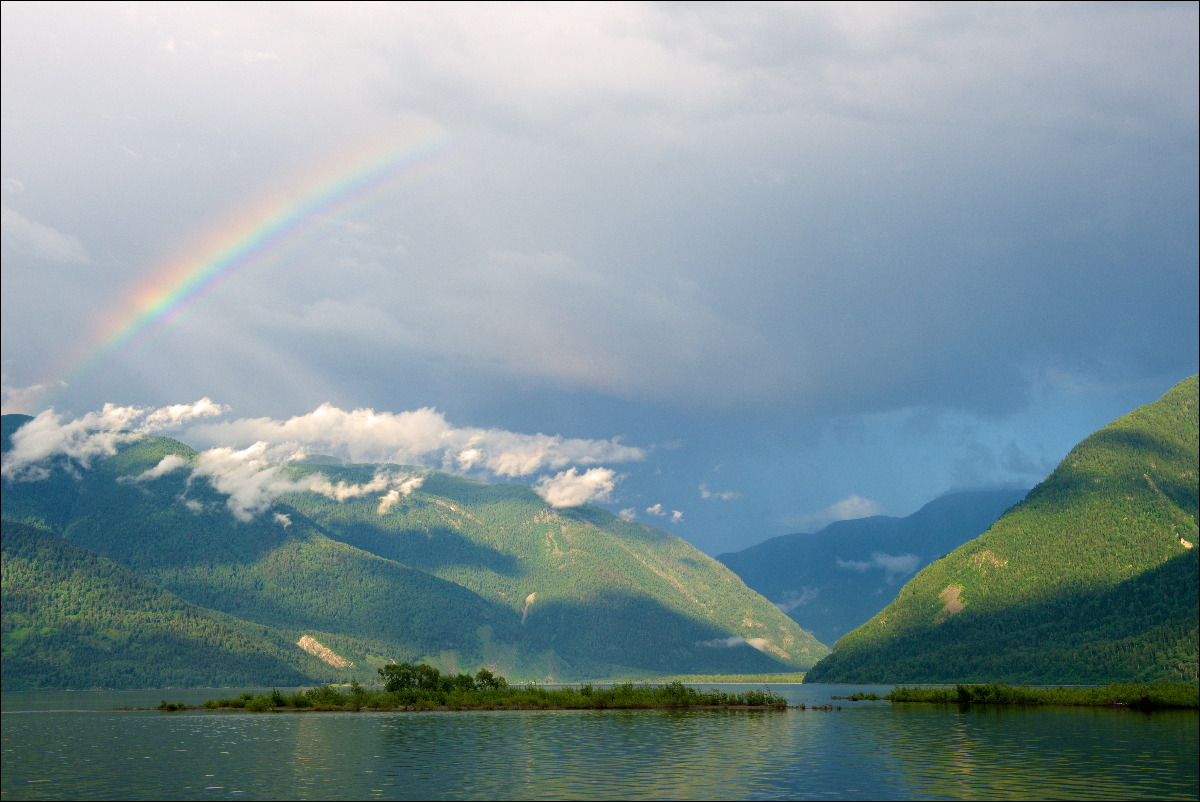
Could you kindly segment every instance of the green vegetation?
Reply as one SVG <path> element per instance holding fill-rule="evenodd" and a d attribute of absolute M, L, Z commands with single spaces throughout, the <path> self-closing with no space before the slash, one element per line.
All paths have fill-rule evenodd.
<path fill-rule="evenodd" d="M 851 700 L 872 699 L 884 699 L 896 702 L 925 702 L 971 704 L 1086 706 L 1126 706 L 1142 710 L 1179 708 L 1184 709 L 1200 709 L 1200 686 L 1167 683 L 1112 685 L 1088 688 L 1083 687 L 1033 688 L 1027 686 L 1017 687 L 996 683 L 977 685 L 957 685 L 953 688 L 920 688 L 898 687 L 883 697 L 856 694 L 846 698 Z"/>
<path fill-rule="evenodd" d="M 748 586 L 782 607 L 793 620 L 823 643 L 830 645 L 874 616 L 895 598 L 904 580 L 928 564 L 986 531 L 1007 509 L 1024 498 L 1028 490 L 989 490 L 949 494 L 933 500 L 905 519 L 880 515 L 833 523 L 816 533 L 778 536 L 741 551 L 718 555 L 716 559 L 736 573 Z"/>
<path fill-rule="evenodd" d="M 1080 442 L 1047 479 L 982 535 L 929 566 L 906 584 L 892 604 L 838 643 L 835 651 L 807 672 L 806 681 L 855 683 L 1004 681 L 1009 683 L 1198 682 L 1200 555 L 1197 548 L 1198 380 L 1192 376 L 1154 403 L 1137 409 Z"/>
<path fill-rule="evenodd" d="M 280 497 L 272 510 L 243 523 L 230 514 L 224 494 L 182 469 L 145 482 L 129 481 L 171 454 L 192 462 L 197 452 L 170 438 L 143 437 L 80 472 L 57 466 L 43 480 L 2 482 L 5 526 L 18 522 L 49 529 L 74 548 L 72 560 L 103 559 L 119 565 L 142 584 L 234 632 L 253 633 L 278 668 L 241 675 L 213 667 L 202 680 L 160 669 L 169 663 L 158 657 L 125 671 L 82 675 L 83 646 L 48 648 L 49 631 L 63 631 L 64 611 L 38 590 L 46 581 L 35 571 L 5 572 L 4 687 L 137 687 L 200 684 L 300 684 L 371 680 L 369 665 L 390 661 L 428 664 L 450 673 L 486 666 L 515 682 L 607 681 L 692 675 L 775 675 L 801 672 L 829 651 L 721 565 L 672 535 L 590 505 L 555 511 L 525 485 L 493 485 L 405 466 L 302 464 L 284 470 L 293 479 L 319 471 L 333 482 L 368 483 L 378 471 L 423 474 L 423 485 L 380 514 L 379 498 L 366 496 L 338 502 L 313 492 Z M 215 655 L 182 663 L 233 666 L 244 649 L 225 635 L 201 640 Z M 121 624 L 142 602 L 120 601 L 101 629 L 105 632 L 141 631 L 142 624 Z M 79 586 L 75 594 L 104 596 L 110 589 L 91 587 L 93 572 L 70 577 L 77 565 L 62 563 L 60 581 Z M 4 416 L 3 447 L 10 448 L 10 436 L 27 416 Z M 14 618 L 8 600 L 29 597 Z M 87 660 L 104 661 L 106 647 Z"/>
<path fill-rule="evenodd" d="M 642 523 L 628 522 L 594 505 L 554 511 L 526 485 L 492 485 L 430 471 L 419 490 L 381 516 L 375 498 L 358 498 L 337 505 L 311 493 L 283 499 L 336 540 L 408 565 L 469 589 L 492 604 L 508 608 L 519 623 L 522 638 L 547 657 L 544 669 L 523 676 L 545 680 L 580 678 L 603 680 L 659 674 L 789 673 L 807 668 L 828 650 L 721 565 L 678 538 Z M 365 482 L 373 476 L 376 466 L 319 467 L 332 481 Z M 699 645 L 732 637 L 766 641 L 763 650 Z M 298 474 L 315 472 L 318 467 L 295 468 Z"/>
<path fill-rule="evenodd" d="M 2 641 L 4 691 L 49 688 L 140 687 L 156 685 L 195 686 L 222 684 L 300 683 L 313 674 L 322 675 L 320 662 L 298 650 L 283 634 L 196 607 L 138 577 L 129 570 L 45 530 L 5 520 L 0 525 L 2 552 Z"/>
<path fill-rule="evenodd" d="M 603 709 L 718 707 L 786 707 L 786 700 L 768 689 L 731 693 L 715 689 L 701 691 L 678 682 L 650 686 L 627 683 L 604 688 L 586 684 L 575 687 L 546 688 L 535 685 L 512 686 L 486 669 L 480 669 L 474 677 L 466 674 L 442 675 L 436 668 L 426 665 L 392 664 L 378 670 L 385 682 L 382 690 L 364 688 L 355 681 L 345 692 L 327 685 L 287 695 L 274 691 L 270 696 L 245 692 L 234 698 L 224 696 L 204 703 L 205 709 L 244 709 L 254 711 L 292 709 L 337 710 L 384 709 L 535 709 L 540 708 Z M 159 709 L 168 710 L 189 709 L 180 705 L 169 705 L 164 701 Z"/>

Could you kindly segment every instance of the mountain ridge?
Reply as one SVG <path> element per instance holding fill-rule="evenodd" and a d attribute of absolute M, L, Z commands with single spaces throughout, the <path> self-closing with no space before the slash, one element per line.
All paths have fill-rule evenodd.
<path fill-rule="evenodd" d="M 1000 489 L 946 494 L 928 503 L 907 517 L 877 516 L 834 522 L 815 533 L 778 536 L 735 553 L 721 554 L 717 558 L 747 583 L 827 645 L 872 617 L 898 594 L 902 579 L 982 532 L 1006 510 L 1026 496 L 1026 490 Z"/>
<path fill-rule="evenodd" d="M 337 465 L 327 460 L 281 468 L 275 477 L 290 487 L 316 486 L 319 472 L 329 488 L 360 488 L 340 502 L 312 491 L 282 493 L 265 512 L 239 520 L 231 497 L 206 478 L 188 472 L 203 456 L 171 438 L 144 436 L 81 471 L 56 467 L 42 481 L 3 480 L 3 518 L 46 526 L 73 544 L 109 559 L 185 602 L 296 638 L 313 637 L 358 668 L 341 672 L 347 677 L 370 677 L 363 666 L 422 660 L 445 670 L 486 667 L 515 681 L 644 677 L 673 674 L 787 673 L 803 670 L 828 651 L 721 565 L 677 537 L 589 505 L 555 510 L 527 486 L 489 484 L 411 466 Z M 361 491 L 376 475 L 420 474 L 420 486 L 388 502 Z M 5 451 L 22 419 L 4 416 Z M 6 618 L 5 633 L 18 629 Z"/>
<path fill-rule="evenodd" d="M 904 586 L 893 603 L 838 643 L 834 652 L 809 671 L 806 682 L 918 682 L 991 681 L 1025 682 L 1196 681 L 1198 659 L 1197 534 L 1198 380 L 1195 375 L 1179 383 L 1157 401 L 1134 410 L 1081 441 L 1025 500 L 1011 508 L 985 533 L 926 568 Z"/>

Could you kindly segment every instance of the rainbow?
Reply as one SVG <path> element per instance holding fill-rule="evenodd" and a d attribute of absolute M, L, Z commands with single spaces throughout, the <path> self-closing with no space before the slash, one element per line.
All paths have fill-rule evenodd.
<path fill-rule="evenodd" d="M 105 358 L 150 339 L 235 276 L 295 243 L 320 223 L 363 206 L 398 187 L 411 184 L 430 173 L 447 151 L 449 137 L 439 130 L 410 131 L 356 146 L 301 176 L 285 188 L 258 201 L 207 232 L 196 243 L 155 266 L 144 281 L 99 326 L 86 351 L 70 362 L 75 366 L 40 407 L 49 407 L 55 396 L 87 375 Z"/>

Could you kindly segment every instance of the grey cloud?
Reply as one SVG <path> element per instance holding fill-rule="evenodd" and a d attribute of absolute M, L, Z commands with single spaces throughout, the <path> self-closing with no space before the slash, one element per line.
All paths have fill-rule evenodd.
<path fill-rule="evenodd" d="M 874 569 L 883 569 L 887 583 L 892 584 L 896 577 L 903 577 L 913 573 L 920 564 L 920 559 L 917 555 L 907 554 L 895 556 L 880 552 L 873 552 L 870 561 L 861 561 L 836 559 L 837 567 L 862 573 Z"/>
<path fill-rule="evenodd" d="M 702 499 L 708 499 L 713 498 L 721 500 L 733 500 L 741 497 L 741 493 L 734 491 L 727 491 L 715 492 L 708 489 L 705 484 L 700 484 L 699 489 Z"/>
<path fill-rule="evenodd" d="M 40 259 L 61 263 L 87 264 L 92 261 L 86 250 L 76 237 L 62 233 L 40 223 L 32 221 L 4 204 L 0 209 L 0 225 L 5 249 L 26 253 Z"/>
<path fill-rule="evenodd" d="M 569 435 L 597 442 L 642 425 L 641 442 L 686 438 L 689 449 L 654 454 L 665 481 L 685 461 L 687 476 L 735 452 L 762 456 L 722 482 L 759 502 L 772 475 L 815 464 L 812 442 L 776 437 L 781 426 L 826 431 L 825 420 L 914 411 L 910 434 L 925 444 L 939 419 L 971 417 L 991 454 L 961 448 L 926 460 L 928 478 L 915 478 L 892 443 L 853 446 L 872 483 L 824 478 L 760 508 L 772 528 L 853 492 L 912 509 L 949 485 L 1038 475 L 1037 441 L 994 430 L 1038 407 L 1047 375 L 1117 397 L 1197 370 L 1198 263 L 1196 5 L 626 5 L 65 5 L 4 3 L 0 183 L 12 212 L 58 233 L 56 263 L 5 235 L 0 348 L 10 386 L 55 388 L 57 408 L 94 409 L 104 402 L 155 403 L 207 393 L 279 421 L 328 401 L 340 408 L 437 409 L 481 427 L 451 426 L 455 448 L 419 452 L 433 467 L 533 477 L 618 463 L 609 455 L 572 463 Z M 149 279 L 169 274 L 179 253 L 204 244 L 279 196 L 302 201 L 304 180 L 383 141 L 399 148 L 434 131 L 436 156 L 357 186 L 315 216 L 292 222 L 281 246 L 247 250 L 216 290 L 127 345 L 104 352 L 114 322 Z M 537 416 L 554 418 L 563 443 L 507 447 L 487 431 L 546 431 Z M 745 430 L 724 454 L 701 453 L 707 428 Z M 694 479 L 645 490 L 646 500 L 691 497 Z M 582 398 L 616 409 L 603 426 L 576 408 Z M 70 260 L 76 240 L 92 263 Z M 487 454 L 529 455 L 501 465 Z M 1055 391 L 1064 410 L 1077 396 Z"/>
<path fill-rule="evenodd" d="M 1000 462 L 1002 468 L 1010 473 L 1034 477 L 1040 479 L 1048 475 L 1053 471 L 1054 467 L 1047 459 L 1036 460 L 1019 447 L 1015 440 L 1010 440 L 1008 444 L 1004 449 Z"/>
<path fill-rule="evenodd" d="M 1003 412 L 1019 408 L 1029 387 L 1020 371 L 1050 350 L 1089 360 L 1108 351 L 1105 308 L 1119 298 L 1133 307 L 1119 329 L 1151 307 L 1188 323 L 1195 313 L 1153 287 L 1130 285 L 1124 261 L 1189 264 L 1190 249 L 1146 232 L 1129 242 L 1122 260 L 1090 258 L 1088 247 L 1110 253 L 1113 232 L 1145 229 L 1139 198 L 1159 197 L 1187 220 L 1191 188 L 1173 188 L 1142 148 L 1114 160 L 1123 137 L 1143 140 L 1166 127 L 1195 138 L 1194 50 L 1190 9 L 922 7 L 901 12 L 843 7 L 471 7 L 469 13 L 406 5 L 279 12 L 268 5 L 206 10 L 80 9 L 76 18 L 47 9 L 6 11 L 7 108 L 39 89 L 54 101 L 43 116 L 107 104 L 112 121 L 76 130 L 85 154 L 116 138 L 156 165 L 151 172 L 71 165 L 80 196 L 103 215 L 133 214 L 97 223 L 69 205 L 64 215 L 127 242 L 119 271 L 136 276 L 135 261 L 177 239 L 179 218 L 209 226 L 350 140 L 348 129 L 376 132 L 405 119 L 458 129 L 455 157 L 417 205 L 391 195 L 332 240 L 321 233 L 287 256 L 290 282 L 249 275 L 244 297 L 297 296 L 257 313 L 250 347 L 229 350 L 231 360 L 271 350 L 310 364 L 319 355 L 297 351 L 297 333 L 323 331 L 340 339 L 339 350 L 382 345 L 413 359 L 448 359 L 459 371 L 499 382 L 524 379 L 665 403 L 715 407 L 786 402 L 799 412 L 870 411 L 922 403 Z M 17 31 L 53 23 L 70 47 L 51 70 L 24 69 L 44 56 L 22 44 Z M 48 172 L 55 149 L 22 140 L 17 147 Z M 92 201 L 122 182 L 123 210 Z M 339 297 L 368 275 L 370 291 Z M 165 186 L 205 186 L 183 198 Z M 303 85 L 309 104 L 287 101 Z M 1174 259 L 1152 258 L 1164 247 L 1177 248 Z M 1096 148 L 1075 147 L 1082 130 Z M 278 57 L 244 63 L 246 53 Z M 1049 308 L 1066 291 L 1072 304 Z"/>
<path fill-rule="evenodd" d="M 792 590 L 784 591 L 779 602 L 772 604 L 785 614 L 798 607 L 805 606 L 819 596 L 820 589 L 805 585 L 798 591 Z M 846 567 L 841 564 L 839 560 L 839 567 Z"/>

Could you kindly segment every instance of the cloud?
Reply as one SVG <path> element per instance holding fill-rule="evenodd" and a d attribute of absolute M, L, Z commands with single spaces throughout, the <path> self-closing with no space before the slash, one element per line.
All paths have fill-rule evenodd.
<path fill-rule="evenodd" d="M 43 411 L 12 434 L 12 448 L 5 454 L 0 474 L 9 479 L 27 480 L 42 479 L 49 477 L 49 464 L 59 456 L 67 460 L 66 467 L 72 467 L 72 463 L 85 470 L 95 458 L 114 455 L 120 445 L 137 439 L 142 435 L 124 430 L 135 415 L 128 414 L 130 409 L 106 405 L 102 412 L 89 414 L 66 423 L 52 410 Z"/>
<path fill-rule="evenodd" d="M 855 495 L 852 495 L 830 506 L 821 512 L 821 515 L 826 516 L 828 520 L 850 520 L 882 514 L 880 504 L 872 500 Z"/>
<path fill-rule="evenodd" d="M 403 495 L 407 495 L 420 486 L 422 479 L 405 473 L 377 472 L 371 481 L 360 485 L 340 481 L 335 484 L 320 472 L 293 480 L 284 474 L 285 466 L 269 460 L 267 443 L 260 442 L 240 451 L 225 447 L 211 449 L 198 455 L 192 466 L 192 476 L 206 478 L 215 490 L 227 497 L 226 506 L 237 519 L 246 522 L 270 508 L 279 496 L 289 493 L 315 492 L 338 502 L 392 488 L 380 499 L 379 514 L 385 513 Z"/>
<path fill-rule="evenodd" d="M 618 479 L 614 471 L 604 468 L 593 468 L 580 475 L 576 474 L 576 470 L 573 466 L 567 471 L 562 472 L 553 477 L 540 477 L 532 489 L 554 508 L 575 506 L 594 501 L 605 501 L 609 499 Z"/>
<path fill-rule="evenodd" d="M 856 495 L 852 495 L 817 512 L 787 519 L 787 524 L 809 529 L 822 527 L 834 521 L 850 520 L 882 514 L 882 507 L 873 500 Z"/>
<path fill-rule="evenodd" d="M 15 387 L 9 384 L 7 374 L 0 374 L 0 414 L 24 413 L 29 409 L 35 406 L 48 388 L 46 384 L 36 384 L 24 387 Z"/>
<path fill-rule="evenodd" d="M 886 582 L 890 585 L 896 576 L 906 576 L 914 572 L 920 564 L 920 559 L 917 555 L 909 554 L 894 556 L 879 552 L 873 552 L 870 561 L 844 561 L 839 558 L 835 562 L 838 568 L 862 572 L 873 569 L 884 569 Z"/>
<path fill-rule="evenodd" d="M 290 444 L 305 451 L 336 454 L 355 462 L 379 463 L 428 464 L 450 471 L 480 468 L 502 477 L 528 476 L 542 470 L 615 462 L 640 461 L 647 455 L 643 449 L 621 444 L 618 439 L 598 440 L 518 433 L 499 429 L 461 428 L 450 425 L 442 414 L 431 408 L 395 413 L 361 409 L 346 411 L 325 403 L 311 413 L 281 421 L 268 418 L 245 419 L 193 427 L 188 434 L 213 444 L 235 442 L 262 442 Z"/>
<path fill-rule="evenodd" d="M 194 461 L 192 477 L 205 477 L 215 490 L 225 496 L 227 509 L 240 521 L 249 522 L 258 514 L 267 511 L 278 496 L 291 492 L 304 492 L 313 483 L 325 479 L 319 474 L 296 481 L 280 476 L 281 467 L 265 459 L 266 444 L 261 442 L 238 452 L 231 448 L 216 448 L 200 453 Z"/>
<path fill-rule="evenodd" d="M 145 471 L 136 477 L 129 478 L 121 477 L 119 481 L 123 480 L 138 483 L 155 480 L 166 474 L 187 466 L 189 464 L 187 460 L 177 455 L 167 455 L 155 466 Z"/>
<path fill-rule="evenodd" d="M 286 529 L 292 524 L 292 522 L 289 515 L 281 513 L 274 513 L 274 520 Z"/>
<path fill-rule="evenodd" d="M 715 498 L 722 500 L 733 500 L 741 497 L 741 493 L 734 491 L 714 492 L 707 489 L 706 485 L 702 484 L 698 486 L 703 499 Z"/>
<path fill-rule="evenodd" d="M 670 523 L 680 523 L 683 519 L 683 512 L 676 510 L 667 511 L 660 502 L 650 507 L 646 508 L 646 513 L 661 517 L 669 516 Z"/>
<path fill-rule="evenodd" d="M 729 648 L 744 645 L 748 645 L 760 651 L 767 651 L 769 644 L 769 640 L 762 638 L 746 638 L 735 636 L 723 639 L 716 639 L 705 641 L 699 641 L 696 645 L 713 648 Z"/>
<path fill-rule="evenodd" d="M 408 496 L 415 490 L 420 488 L 424 481 L 423 477 L 412 476 L 405 478 L 399 480 L 399 484 L 391 489 L 385 496 L 380 499 L 380 503 L 377 509 L 377 514 L 381 516 L 385 514 L 396 504 L 400 501 L 401 496 Z"/>
<path fill-rule="evenodd" d="M 502 476 L 524 475 L 546 467 L 560 467 L 566 463 L 589 464 L 604 458 L 636 460 L 644 457 L 645 451 L 617 442 L 521 434 L 497 429 L 460 429 L 448 425 L 442 415 L 431 409 L 395 414 L 363 409 L 346 412 L 326 403 L 310 414 L 281 421 L 264 418 L 195 426 L 193 433 L 234 438 L 263 433 L 273 440 L 260 439 L 244 449 L 220 445 L 200 453 L 190 465 L 192 477 L 206 477 L 227 499 L 228 510 L 244 522 L 269 508 L 277 497 L 288 492 L 316 492 L 338 501 L 388 490 L 380 500 L 379 514 L 385 514 L 401 497 L 420 487 L 423 480 L 410 474 L 381 471 L 365 484 L 334 483 L 319 473 L 295 481 L 282 475 L 283 466 L 315 450 L 341 451 L 357 462 L 418 462 L 432 455 L 447 467 L 469 468 L 478 464 Z M 70 464 L 86 469 L 95 457 L 115 455 L 118 447 L 147 433 L 186 426 L 194 421 L 226 413 L 227 408 L 206 397 L 192 404 L 179 404 L 155 409 L 107 404 L 102 410 L 65 423 L 52 409 L 42 413 L 13 433 L 13 447 L 5 456 L 2 475 L 11 479 L 41 479 L 49 476 L 49 465 L 56 457 L 66 457 Z M 573 467 L 552 477 L 542 476 L 533 487 L 554 508 L 608 500 L 619 478 L 611 468 L 594 467 L 581 474 Z M 185 466 L 184 459 L 171 454 L 131 481 L 148 482 Z"/>
<path fill-rule="evenodd" d="M 808 586 L 803 586 L 799 592 L 792 590 L 783 591 L 780 602 L 773 604 L 782 612 L 786 614 L 797 607 L 806 605 L 819 595 L 819 589 Z"/>
<path fill-rule="evenodd" d="M 632 521 L 636 519 L 636 511 L 632 508 L 627 508 L 619 511 L 619 516 L 627 521 Z"/>
<path fill-rule="evenodd" d="M 138 430 L 145 433 L 174 428 L 196 419 L 217 416 L 229 411 L 228 407 L 213 402 L 206 397 L 192 404 L 180 404 L 164 407 L 154 410 L 146 415 Z"/>
<path fill-rule="evenodd" d="M 5 249 L 9 249 L 52 262 L 68 264 L 90 264 L 92 259 L 76 237 L 63 234 L 50 227 L 30 220 L 4 204 L 0 209 L 0 228 Z"/>
<path fill-rule="evenodd" d="M 142 435 L 172 427 L 196 418 L 220 414 L 224 409 L 206 397 L 191 405 L 179 405 L 157 409 L 107 404 L 100 410 L 64 423 L 62 417 L 52 409 L 43 411 L 12 434 L 12 448 L 5 455 L 0 474 L 9 479 L 42 479 L 49 475 L 49 463 L 59 456 L 85 470 L 96 457 L 114 455 L 120 445 L 137 439 Z"/>

